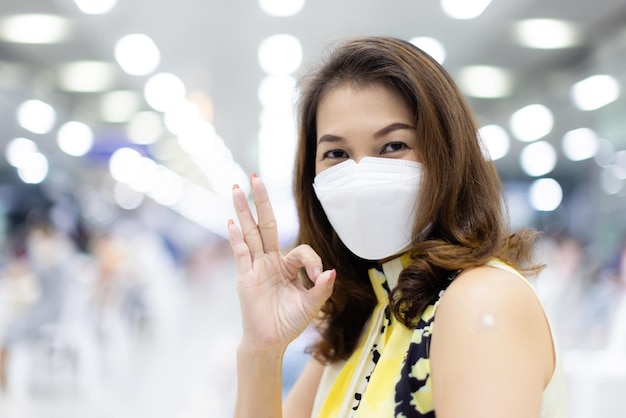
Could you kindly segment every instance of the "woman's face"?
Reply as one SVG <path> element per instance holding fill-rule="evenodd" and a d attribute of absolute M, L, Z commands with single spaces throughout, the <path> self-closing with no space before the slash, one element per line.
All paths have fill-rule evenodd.
<path fill-rule="evenodd" d="M 318 106 L 316 118 L 317 124 L 316 174 L 347 159 L 352 159 L 357 163 L 364 157 L 392 158 L 422 162 L 418 149 L 418 140 L 414 122 L 414 115 L 401 97 L 391 90 L 379 84 L 361 86 L 345 83 L 325 93 Z"/>

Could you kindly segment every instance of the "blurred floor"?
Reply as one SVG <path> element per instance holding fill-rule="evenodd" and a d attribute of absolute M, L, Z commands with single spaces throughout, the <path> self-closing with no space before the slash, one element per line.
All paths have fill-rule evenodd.
<path fill-rule="evenodd" d="M 96 348 L 98 370 L 86 380 L 81 378 L 68 359 L 51 359 L 48 354 L 31 351 L 20 353 L 30 365 L 21 393 L 13 393 L 0 401 L 0 418 L 70 418 L 74 417 L 105 418 L 145 417 L 158 418 L 230 417 L 234 401 L 235 369 L 235 350 L 239 331 L 238 306 L 234 282 L 235 275 L 231 263 L 224 263 L 209 282 L 194 283 L 181 288 L 173 296 L 177 302 L 177 321 L 167 330 L 131 338 L 114 348 Z"/>

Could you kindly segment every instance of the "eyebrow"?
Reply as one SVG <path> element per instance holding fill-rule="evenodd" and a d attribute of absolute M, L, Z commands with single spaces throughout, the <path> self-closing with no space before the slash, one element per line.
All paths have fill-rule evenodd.
<path fill-rule="evenodd" d="M 381 129 L 374 134 L 374 137 L 378 138 L 397 130 L 401 130 L 406 129 L 415 130 L 415 127 L 409 125 L 404 123 L 398 122 L 397 123 L 393 123 L 390 125 Z"/>
<path fill-rule="evenodd" d="M 374 133 L 374 138 L 379 138 L 397 130 L 407 129 L 414 130 L 416 127 L 400 122 L 396 122 L 398 123 L 393 123 L 381 129 Z M 321 136 L 317 143 L 318 145 L 324 142 L 328 142 L 332 143 L 341 141 L 344 138 L 334 135 L 330 134 L 326 134 Z"/>
<path fill-rule="evenodd" d="M 338 142 L 342 140 L 342 138 L 338 136 L 330 134 L 326 134 L 321 137 L 320 138 L 317 143 L 318 145 L 324 142 L 335 143 L 333 142 Z"/>

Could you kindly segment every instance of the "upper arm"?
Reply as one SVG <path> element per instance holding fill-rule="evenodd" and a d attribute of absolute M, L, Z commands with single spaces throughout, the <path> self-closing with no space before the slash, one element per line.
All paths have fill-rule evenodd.
<path fill-rule="evenodd" d="M 283 403 L 283 416 L 291 418 L 310 418 L 313 408 L 314 401 L 324 368 L 322 364 L 312 357 L 305 366 L 301 374 L 286 397 Z"/>
<path fill-rule="evenodd" d="M 519 278 L 511 277 L 511 273 L 488 267 L 480 267 L 460 275 L 449 287 L 440 300 L 433 328 L 430 357 L 434 400 L 438 418 L 506 417 L 511 418 L 539 417 L 543 391 L 551 376 L 554 368 L 554 350 L 550 330 L 541 304 L 530 287 Z"/>

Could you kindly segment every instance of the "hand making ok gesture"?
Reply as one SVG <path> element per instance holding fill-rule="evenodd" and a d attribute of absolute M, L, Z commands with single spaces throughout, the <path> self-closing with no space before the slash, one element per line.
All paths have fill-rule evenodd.
<path fill-rule="evenodd" d="M 276 221 L 266 188 L 257 176 L 251 175 L 251 186 L 258 217 L 258 223 L 254 218 L 244 192 L 237 186 L 233 186 L 233 202 L 240 225 L 240 230 L 231 219 L 228 226 L 230 244 L 234 253 L 237 270 L 237 288 L 241 306 L 243 329 L 243 341 L 256 349 L 283 349 L 302 332 L 318 313 L 323 303 L 330 297 L 336 274 L 334 270 L 322 271 L 322 261 L 316 252 L 308 245 L 299 245 L 284 256 L 280 251 Z M 301 268 L 305 269 L 309 278 L 315 285 L 307 290 L 297 277 Z"/>

